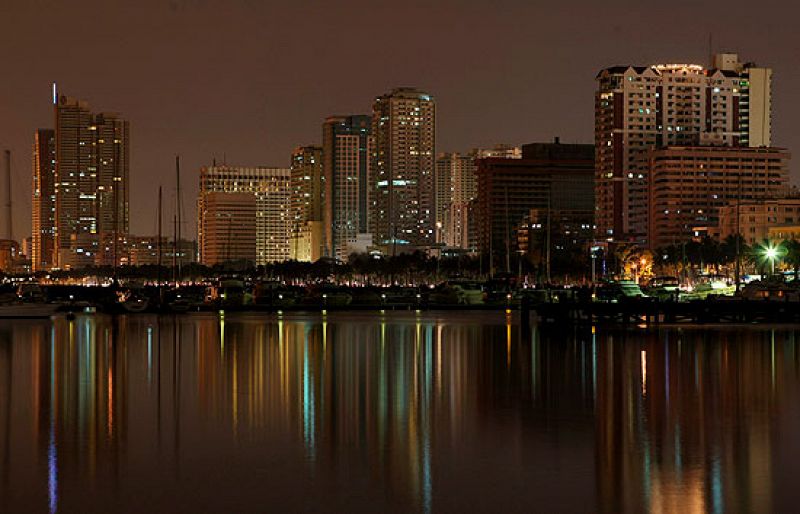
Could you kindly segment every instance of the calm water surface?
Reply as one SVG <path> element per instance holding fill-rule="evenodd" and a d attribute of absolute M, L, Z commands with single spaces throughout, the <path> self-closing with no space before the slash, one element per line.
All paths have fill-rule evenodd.
<path fill-rule="evenodd" d="M 793 512 L 800 495 L 800 329 L 783 327 L 676 328 L 657 330 L 559 330 L 521 335 L 516 317 L 498 313 L 386 313 L 194 316 L 79 317 L 75 320 L 0 322 L 0 512 L 169 512 L 331 511 L 344 512 L 643 512 Z"/>

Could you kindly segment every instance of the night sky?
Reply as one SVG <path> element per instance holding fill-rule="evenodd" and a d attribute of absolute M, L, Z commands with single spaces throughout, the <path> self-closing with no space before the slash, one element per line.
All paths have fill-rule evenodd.
<path fill-rule="evenodd" d="M 182 155 L 186 231 L 193 231 L 198 169 L 215 157 L 230 164 L 288 166 L 291 150 L 299 144 L 320 144 L 322 118 L 337 113 L 370 113 L 372 98 L 396 86 L 417 86 L 436 96 L 438 113 L 437 151 L 456 151 L 503 142 L 519 144 L 561 136 L 562 141 L 592 142 L 594 76 L 599 69 L 614 64 L 673 62 L 708 63 L 710 33 L 715 51 L 737 51 L 743 59 L 774 67 L 773 144 L 800 149 L 800 135 L 793 121 L 800 119 L 800 62 L 796 24 L 800 10 L 796 3 L 765 1 L 755 2 L 639 1 L 442 1 L 438 2 L 195 0 L 81 1 L 1 0 L 0 5 L 0 145 L 13 151 L 16 237 L 30 234 L 31 145 L 35 128 L 52 127 L 51 82 L 56 80 L 62 93 L 88 100 L 95 111 L 118 111 L 131 121 L 131 231 L 138 234 L 154 234 L 157 185 L 164 185 L 166 201 L 174 197 L 174 154 Z"/>

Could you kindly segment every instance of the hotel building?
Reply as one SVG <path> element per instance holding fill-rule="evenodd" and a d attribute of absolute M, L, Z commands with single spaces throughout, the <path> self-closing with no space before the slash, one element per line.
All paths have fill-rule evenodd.
<path fill-rule="evenodd" d="M 217 166 L 201 167 L 198 203 L 198 244 L 201 250 L 201 263 L 208 264 L 204 248 L 210 248 L 204 228 L 203 220 L 212 218 L 214 213 L 208 214 L 209 209 L 218 208 L 221 200 L 214 196 L 214 204 L 209 203 L 208 196 L 213 193 L 244 193 L 255 197 L 255 212 L 249 223 L 256 227 L 252 237 L 255 245 L 255 265 L 263 265 L 274 262 L 281 262 L 290 259 L 290 244 L 292 221 L 290 206 L 291 196 L 291 170 L 286 168 Z M 242 237 L 249 237 L 250 232 L 242 229 Z"/>

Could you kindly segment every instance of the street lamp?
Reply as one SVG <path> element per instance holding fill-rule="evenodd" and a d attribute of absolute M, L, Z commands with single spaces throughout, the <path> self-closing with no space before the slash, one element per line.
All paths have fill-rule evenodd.
<path fill-rule="evenodd" d="M 778 256 L 777 248 L 771 246 L 766 249 L 765 255 L 771 264 L 771 275 L 774 275 L 775 271 L 775 261 Z"/>
<path fill-rule="evenodd" d="M 766 244 L 761 246 L 761 253 L 763 261 L 762 262 L 767 260 L 770 262 L 771 274 L 774 275 L 775 271 L 775 264 L 776 260 L 780 260 L 786 254 L 785 248 L 781 245 L 776 245 L 771 242 L 766 242 Z"/>

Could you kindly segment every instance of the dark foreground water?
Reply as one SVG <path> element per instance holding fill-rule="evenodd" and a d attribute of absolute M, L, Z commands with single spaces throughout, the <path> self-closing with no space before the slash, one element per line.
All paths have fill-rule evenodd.
<path fill-rule="evenodd" d="M 724 327 L 590 332 L 566 328 L 522 338 L 515 317 L 494 313 L 372 313 L 276 316 L 80 317 L 75 320 L 0 322 L 0 512 L 284 512 L 307 511 L 366 512 L 641 512 L 797 512 L 800 490 L 800 330 L 782 327 Z"/>

